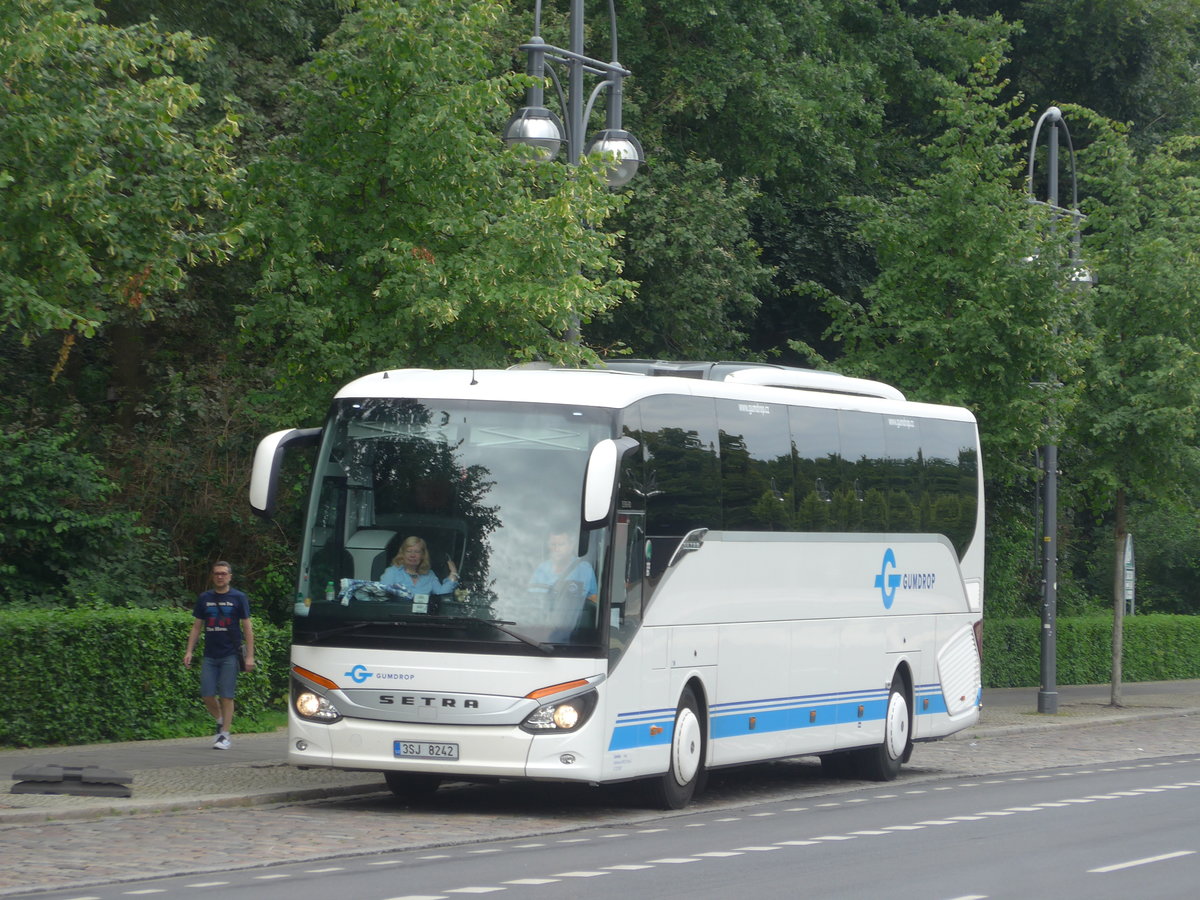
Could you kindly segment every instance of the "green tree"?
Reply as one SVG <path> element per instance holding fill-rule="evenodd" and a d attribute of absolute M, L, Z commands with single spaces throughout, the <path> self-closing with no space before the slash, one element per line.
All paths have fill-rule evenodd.
<path fill-rule="evenodd" d="M 972 19 L 941 8 L 924 15 L 911 4 L 870 0 L 759 0 L 719 5 L 699 0 L 629 0 L 620 6 L 621 59 L 635 73 L 629 81 L 627 116 L 647 148 L 648 168 L 695 159 L 713 159 L 726 182 L 752 178 L 758 195 L 745 207 L 746 227 L 762 258 L 745 262 L 770 267 L 772 280 L 752 282 L 757 305 L 753 321 L 731 319 L 758 352 L 787 351 L 787 338 L 797 338 L 833 354 L 837 348 L 819 341 L 829 319 L 812 295 L 797 288 L 810 282 L 854 300 L 873 276 L 870 248 L 855 239 L 853 220 L 835 205 L 842 193 L 887 196 L 893 184 L 914 178 L 926 168 L 917 143 L 941 128 L 930 112 L 946 81 L 961 78 L 990 45 L 1012 29 L 997 19 Z M 669 272 L 674 262 L 676 233 L 695 246 L 720 248 L 733 261 L 746 254 L 725 237 L 732 210 L 721 205 L 714 216 L 703 194 L 685 186 L 680 188 L 672 222 L 631 213 L 623 256 L 633 265 Z M 675 305 L 669 282 L 651 277 L 643 282 L 637 300 L 645 310 Z M 711 316 L 707 339 L 718 347 L 731 316 Z M 651 180 L 633 182 L 634 208 Z M 726 263 L 727 281 L 747 279 Z M 692 344 L 695 321 L 685 323 Z M 704 306 L 693 299 L 684 309 Z"/>
<path fill-rule="evenodd" d="M 164 34 L 147 25 L 116 28 L 98 23 L 99 13 L 90 3 L 65 0 L 15 0 L 0 7 L 0 77 L 5 85 L 0 107 L 0 334 L 11 331 L 27 339 L 55 330 L 67 333 L 66 351 L 77 334 L 89 337 L 113 321 L 143 322 L 157 317 L 183 282 L 186 268 L 200 260 L 221 258 L 228 250 L 233 234 L 214 228 L 211 217 L 239 176 L 228 154 L 237 127 L 229 117 L 189 135 L 175 127 L 180 118 L 203 102 L 196 89 L 171 72 L 175 59 L 199 59 L 207 45 L 185 34 Z"/>
<path fill-rule="evenodd" d="M 1079 157 L 1089 194 L 1085 261 L 1096 273 L 1094 293 L 1094 350 L 1086 361 L 1084 393 L 1071 430 L 1087 468 L 1087 491 L 1107 509 L 1121 488 L 1145 497 L 1175 490 L 1167 485 L 1196 478 L 1196 445 L 1200 432 L 1200 263 L 1195 252 L 1200 243 L 1200 137 L 1182 137 L 1163 143 L 1142 159 L 1134 155 L 1126 130 L 1081 108 L 1068 108 L 1069 114 L 1090 123 L 1096 139 Z"/>
<path fill-rule="evenodd" d="M 585 336 L 592 345 L 628 347 L 635 356 L 676 359 L 730 358 L 745 353 L 746 333 L 759 306 L 755 292 L 765 285 L 771 272 L 758 261 L 759 249 L 751 235 L 747 209 L 757 195 L 748 180 L 730 182 L 720 176 L 720 166 L 713 160 L 688 159 L 680 165 L 668 160 L 649 165 L 640 173 L 620 221 L 626 233 L 639 236 L 629 244 L 625 275 L 638 284 L 637 294 L 614 308 L 587 329 Z"/>
<path fill-rule="evenodd" d="M 826 304 L 834 320 L 830 335 L 845 347 L 840 367 L 903 386 L 916 399 L 964 405 L 974 410 L 981 421 L 989 478 L 1004 484 L 1023 479 L 1033 450 L 1047 439 L 1048 423 L 1064 419 L 1074 404 L 1081 356 L 1088 347 L 1077 332 L 1086 298 L 1068 290 L 1071 269 L 1066 265 L 1069 229 L 1057 228 L 1028 203 L 1023 187 L 1024 137 L 1031 123 L 998 97 L 1003 87 L 995 78 L 1002 56 L 993 52 L 963 85 L 950 86 L 938 109 L 946 129 L 926 147 L 932 171 L 887 201 L 857 198 L 847 204 L 861 217 L 861 235 L 875 250 L 879 274 L 862 304 L 831 297 Z M 1071 386 L 1047 389 L 1057 379 Z"/>
<path fill-rule="evenodd" d="M 1087 361 L 1083 399 L 1072 422 L 1081 485 L 1092 509 L 1106 513 L 1113 524 L 1112 571 L 1114 626 L 1113 704 L 1120 704 L 1123 593 L 1121 575 L 1129 496 L 1171 502 L 1180 484 L 1194 484 L 1200 468 L 1200 311 L 1200 265 L 1195 252 L 1200 243 L 1200 137 L 1178 137 L 1159 144 L 1144 158 L 1136 158 L 1124 129 L 1080 108 L 1068 112 L 1089 122 L 1095 139 L 1080 160 L 1093 198 L 1089 206 L 1087 258 L 1097 273 L 1095 304 L 1096 349 Z"/>
<path fill-rule="evenodd" d="M 364 0 L 305 68 L 291 98 L 297 109 L 298 133 L 282 138 L 254 168 L 254 219 L 263 239 L 263 273 L 256 300 L 245 312 L 246 341 L 277 355 L 280 384 L 311 415 L 314 386 L 385 367 L 501 364 L 513 359 L 578 358 L 586 351 L 561 339 L 576 316 L 585 321 L 629 294 L 611 250 L 616 237 L 602 226 L 623 199 L 605 189 L 600 164 L 534 166 L 527 154 L 505 152 L 498 135 L 527 76 L 491 74 L 503 7 L 497 2 Z"/>

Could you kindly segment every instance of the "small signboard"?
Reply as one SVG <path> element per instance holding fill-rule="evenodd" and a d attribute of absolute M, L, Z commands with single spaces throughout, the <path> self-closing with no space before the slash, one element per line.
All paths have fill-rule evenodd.
<path fill-rule="evenodd" d="M 1124 579 L 1124 591 L 1125 615 L 1133 615 L 1135 610 L 1135 565 L 1132 533 L 1126 533 L 1124 552 L 1124 563 L 1123 567 Z"/>

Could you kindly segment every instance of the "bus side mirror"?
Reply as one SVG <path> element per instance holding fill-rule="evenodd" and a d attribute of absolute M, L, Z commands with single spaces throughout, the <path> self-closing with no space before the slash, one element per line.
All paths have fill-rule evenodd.
<path fill-rule="evenodd" d="M 598 443 L 592 450 L 585 475 L 582 512 L 584 530 L 594 529 L 603 525 L 608 521 L 613 507 L 619 464 L 623 456 L 639 444 L 629 436 L 616 439 L 606 439 Z"/>
<path fill-rule="evenodd" d="M 262 439 L 257 448 L 252 469 L 249 492 L 249 498 L 252 512 L 263 518 L 273 517 L 275 510 L 279 472 L 286 449 L 290 446 L 310 446 L 318 443 L 323 429 L 318 428 L 304 429 L 289 429 L 276 432 Z"/>

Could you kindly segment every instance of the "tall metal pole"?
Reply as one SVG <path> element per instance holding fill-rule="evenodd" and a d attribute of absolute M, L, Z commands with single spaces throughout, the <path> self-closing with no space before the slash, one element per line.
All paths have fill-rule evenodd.
<path fill-rule="evenodd" d="M 1041 637 L 1041 687 L 1038 694 L 1037 707 L 1039 713 L 1053 714 L 1058 712 L 1058 695 L 1056 687 L 1057 524 L 1057 445 L 1052 443 L 1045 446 L 1043 450 L 1044 466 L 1044 549 L 1043 576 L 1044 582 Z"/>
<path fill-rule="evenodd" d="M 577 57 L 570 61 L 569 70 L 567 103 L 568 107 L 567 139 L 568 161 L 569 165 L 577 165 L 581 159 L 585 125 L 583 112 L 584 96 L 584 68 L 581 60 L 584 52 L 584 17 L 583 0 L 571 0 L 569 28 L 569 49 Z"/>
<path fill-rule="evenodd" d="M 1043 593 L 1040 652 L 1041 670 L 1041 685 L 1037 700 L 1038 713 L 1054 714 L 1058 712 L 1058 696 L 1056 680 L 1057 532 L 1057 483 L 1058 449 L 1055 439 L 1056 422 L 1054 418 L 1054 405 L 1051 399 L 1049 424 L 1050 442 L 1043 449 L 1044 476 L 1043 481 L 1043 528 Z M 1048 160 L 1048 200 L 1052 209 L 1058 208 L 1058 176 L 1059 122 L 1062 116 L 1055 107 L 1047 111 L 1050 121 Z M 1056 376 L 1051 373 L 1047 390 L 1053 392 Z"/>

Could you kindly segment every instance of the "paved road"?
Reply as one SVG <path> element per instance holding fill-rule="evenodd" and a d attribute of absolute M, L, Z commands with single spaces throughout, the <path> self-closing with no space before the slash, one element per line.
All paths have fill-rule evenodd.
<path fill-rule="evenodd" d="M 386 794 L 378 775 L 297 770 L 281 765 L 282 735 L 240 736 L 233 751 L 215 754 L 203 740 L 0 753 L 0 769 L 9 775 L 31 761 L 61 760 L 70 764 L 126 765 L 135 777 L 133 799 L 123 800 L 23 794 L 0 797 L 0 835 L 5 865 L 0 874 L 0 895 L 190 872 L 212 872 L 276 862 L 300 861 L 576 830 L 600 824 L 627 825 L 658 819 L 664 814 L 641 805 L 636 785 L 601 789 L 543 785 L 453 786 L 421 806 L 405 807 Z M 1200 681 L 1126 687 L 1126 709 L 1107 708 L 1107 688 L 1063 690 L 1058 716 L 1036 714 L 1036 689 L 986 693 L 984 721 L 953 739 L 917 747 L 900 783 L 911 785 L 955 775 L 975 775 L 1196 753 L 1200 748 Z M 693 809 L 731 809 L 768 800 L 801 799 L 843 793 L 862 784 L 824 779 L 814 758 L 797 759 L 713 773 L 709 789 Z"/>

